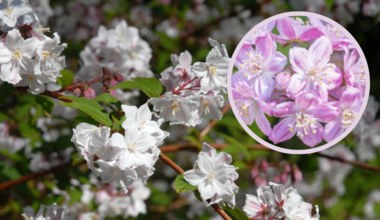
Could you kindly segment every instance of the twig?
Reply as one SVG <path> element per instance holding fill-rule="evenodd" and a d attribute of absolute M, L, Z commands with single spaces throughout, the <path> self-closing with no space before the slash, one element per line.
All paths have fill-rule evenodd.
<path fill-rule="evenodd" d="M 30 180 L 36 179 L 40 177 L 42 177 L 49 174 L 62 171 L 67 170 L 67 168 L 71 163 L 72 162 L 68 162 L 56 166 L 48 170 L 43 171 L 23 176 L 17 179 L 11 180 L 6 182 L 0 183 L 0 191 L 6 190 L 10 188 L 12 188 L 16 186 L 24 183 Z M 85 163 L 85 161 L 83 161 L 79 163 L 76 165 L 80 165 Z"/>
<path fill-rule="evenodd" d="M 217 123 L 220 120 L 212 120 L 201 132 L 199 137 L 200 137 L 201 140 L 206 136 Z M 230 104 L 228 104 L 230 103 L 226 104 L 222 110 L 222 115 L 226 114 L 229 110 L 230 108 Z"/>
<path fill-rule="evenodd" d="M 172 168 L 179 174 L 185 173 L 184 172 L 184 170 L 172 160 L 167 156 L 163 153 L 161 152 L 159 157 L 160 157 L 161 160 L 167 164 Z M 231 219 L 228 215 L 219 205 L 215 204 L 211 207 L 225 220 L 231 220 Z"/>
<path fill-rule="evenodd" d="M 351 160 L 348 160 L 340 157 L 332 156 L 321 153 L 316 153 L 317 156 L 332 160 L 334 160 L 342 163 L 346 163 L 360 168 L 372 171 L 379 172 L 380 172 L 380 167 L 375 166 L 360 162 Z"/>

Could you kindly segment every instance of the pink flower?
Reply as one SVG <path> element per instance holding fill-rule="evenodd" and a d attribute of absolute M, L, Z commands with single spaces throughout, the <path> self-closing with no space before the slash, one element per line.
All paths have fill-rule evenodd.
<path fill-rule="evenodd" d="M 290 82 L 287 89 L 287 92 L 290 97 L 294 97 L 304 91 L 315 90 L 323 97 L 327 99 L 328 90 L 334 89 L 341 84 L 342 77 L 334 63 L 329 63 L 333 51 L 329 39 L 324 36 L 322 36 L 315 41 L 309 48 L 308 50 L 304 48 L 298 47 L 291 48 L 289 52 L 289 60 L 292 68 L 295 73 L 291 78 Z"/>
<path fill-rule="evenodd" d="M 287 58 L 281 53 L 276 50 L 276 43 L 273 38 L 272 34 L 267 34 L 262 36 L 257 37 L 256 42 L 255 49 L 250 45 L 247 44 L 242 47 L 236 59 L 236 66 L 246 77 L 250 82 L 255 91 L 255 93 L 267 99 L 270 97 L 274 87 L 274 81 L 273 77 L 278 73 L 282 71 L 287 63 Z"/>
<path fill-rule="evenodd" d="M 298 19 L 294 19 L 289 17 L 287 17 L 277 21 L 277 29 L 280 35 L 276 36 L 278 41 L 283 44 L 289 42 L 289 41 L 296 42 L 307 42 L 318 38 L 323 35 L 322 31 L 317 27 L 308 25 L 305 25 L 302 20 Z"/>
<path fill-rule="evenodd" d="M 264 111 L 268 113 L 269 111 L 269 104 L 266 103 L 260 95 L 257 95 L 250 85 L 249 86 L 247 81 L 240 79 L 236 79 L 240 76 L 238 74 L 233 75 L 233 80 L 236 80 L 237 82 L 233 84 L 233 94 L 237 108 L 238 108 L 239 114 L 243 120 L 247 125 L 251 125 L 255 121 L 258 126 L 264 134 L 268 135 L 271 131 L 271 127 L 269 122 L 264 113 Z"/>
<path fill-rule="evenodd" d="M 358 88 L 352 87 L 348 87 L 343 93 L 340 99 L 338 104 L 339 110 L 339 114 L 336 119 L 327 123 L 323 132 L 323 136 L 324 140 L 329 141 L 333 140 L 342 133 L 343 133 L 346 128 L 352 124 L 358 113 L 360 109 L 362 102 L 362 97 L 361 93 Z"/>
<path fill-rule="evenodd" d="M 335 119 L 338 113 L 337 108 L 327 103 L 321 103 L 316 94 L 311 92 L 306 92 L 298 96 L 295 100 L 295 102 L 288 101 L 276 105 L 273 111 L 273 115 L 277 117 L 284 117 L 280 122 L 275 125 L 268 138 L 276 144 L 291 139 L 295 134 L 308 146 L 313 147 L 323 141 L 322 140 L 323 127 L 320 122 L 328 122 Z"/>
<path fill-rule="evenodd" d="M 360 89 L 360 90 L 364 95 L 365 89 L 366 81 L 364 65 L 363 61 L 360 59 L 360 55 L 356 49 L 351 50 L 351 52 L 346 48 L 345 47 L 344 64 L 344 68 L 345 78 L 347 85 L 352 86 L 354 86 Z"/>

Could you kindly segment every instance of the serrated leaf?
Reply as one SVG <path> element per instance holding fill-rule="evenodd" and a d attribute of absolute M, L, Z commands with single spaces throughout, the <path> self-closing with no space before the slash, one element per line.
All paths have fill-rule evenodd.
<path fill-rule="evenodd" d="M 185 180 L 183 175 L 182 174 L 177 176 L 174 182 L 174 189 L 175 189 L 177 193 L 187 192 L 188 191 L 192 191 L 197 189 L 197 186 L 194 186 L 190 184 Z"/>
<path fill-rule="evenodd" d="M 155 78 L 135 78 L 135 79 L 122 82 L 112 88 L 115 89 L 136 89 L 140 90 L 145 93 L 148 97 L 158 97 L 162 94 L 163 88 L 159 80 Z"/>
<path fill-rule="evenodd" d="M 74 73 L 72 71 L 65 69 L 60 72 L 61 76 L 61 77 L 57 79 L 57 83 L 63 87 L 65 87 L 72 84 L 74 80 Z"/>
<path fill-rule="evenodd" d="M 249 220 L 249 219 L 244 212 L 240 209 L 236 207 L 232 208 L 227 206 L 224 206 L 222 207 L 225 212 L 230 216 L 232 220 Z"/>
<path fill-rule="evenodd" d="M 112 126 L 112 122 L 109 116 L 109 114 L 102 111 L 103 108 L 96 101 L 78 97 L 66 97 L 64 98 L 72 100 L 72 102 L 62 102 L 61 104 L 68 107 L 77 109 L 85 113 L 95 120 L 103 125 L 110 127 Z"/>

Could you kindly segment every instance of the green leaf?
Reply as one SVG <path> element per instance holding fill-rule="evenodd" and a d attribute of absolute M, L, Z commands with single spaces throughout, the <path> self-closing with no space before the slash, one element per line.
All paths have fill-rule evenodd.
<path fill-rule="evenodd" d="M 197 186 L 194 186 L 190 184 L 185 180 L 183 175 L 182 174 L 177 176 L 174 182 L 174 188 L 176 191 L 178 193 L 190 191 L 196 190 L 197 188 Z"/>
<path fill-rule="evenodd" d="M 65 87 L 72 84 L 74 80 L 74 73 L 72 71 L 65 69 L 60 72 L 61 73 L 61 77 L 57 79 L 57 83 L 63 87 Z"/>
<path fill-rule="evenodd" d="M 50 98 L 43 96 L 36 96 L 35 99 L 36 97 L 36 101 L 43 109 L 43 110 L 49 113 L 53 110 L 54 104 L 54 103 Z"/>
<path fill-rule="evenodd" d="M 99 95 L 92 100 L 94 100 L 98 102 L 109 103 L 116 103 L 120 101 L 115 97 L 108 93 L 103 93 Z"/>
<path fill-rule="evenodd" d="M 103 108 L 96 101 L 78 97 L 74 97 L 68 96 L 69 97 L 64 97 L 73 101 L 71 102 L 62 102 L 62 105 L 80 110 L 88 115 L 96 121 L 106 126 L 110 127 L 112 126 L 112 122 L 109 116 L 109 114 L 102 111 Z"/>
<path fill-rule="evenodd" d="M 135 78 L 135 79 L 127 81 L 122 82 L 112 88 L 115 89 L 136 89 L 140 90 L 145 93 L 148 97 L 158 97 L 162 94 L 163 88 L 159 80 L 155 78 Z"/>
<path fill-rule="evenodd" d="M 227 206 L 224 206 L 222 207 L 225 212 L 234 220 L 249 220 L 249 219 L 244 212 L 240 209 L 236 207 L 232 208 Z"/>

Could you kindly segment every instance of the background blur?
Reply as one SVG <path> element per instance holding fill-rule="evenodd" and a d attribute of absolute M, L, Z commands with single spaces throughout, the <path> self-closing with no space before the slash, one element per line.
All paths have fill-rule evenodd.
<path fill-rule="evenodd" d="M 255 25 L 266 18 L 282 12 L 298 10 L 312 11 L 332 18 L 347 28 L 361 46 L 366 56 L 370 71 L 371 83 L 371 100 L 366 114 L 375 116 L 361 122 L 358 128 L 337 146 L 319 154 L 295 156 L 255 148 L 256 144 L 242 129 L 230 110 L 217 124 L 205 140 L 210 143 L 227 144 L 225 151 L 233 155 L 234 165 L 239 167 L 239 178 L 237 183 L 240 188 L 236 203 L 241 207 L 244 203 L 246 193 L 255 193 L 256 187 L 271 181 L 279 182 L 296 187 L 306 201 L 319 206 L 321 219 L 380 219 L 380 157 L 379 153 L 380 141 L 380 126 L 378 106 L 374 100 L 380 101 L 380 1 L 317 0 L 293 1 L 250 1 L 224 0 L 214 1 L 192 0 L 188 1 L 172 0 L 140 1 L 110 0 L 87 0 L 53 1 L 35 0 L 31 2 L 41 14 L 46 25 L 54 32 L 58 32 L 68 47 L 64 53 L 67 59 L 68 68 L 75 72 L 80 69 L 79 54 L 91 38 L 95 36 L 100 25 L 112 27 L 117 20 L 126 20 L 129 26 L 138 27 L 141 36 L 147 41 L 152 49 L 153 55 L 150 65 L 153 72 L 159 77 L 160 72 L 171 64 L 169 55 L 187 50 L 193 55 L 193 61 L 203 61 L 210 49 L 208 38 L 213 38 L 226 45 L 230 56 L 241 38 Z M 37 125 L 38 119 L 44 117 L 51 118 L 39 110 L 40 100 L 30 95 L 15 94 L 9 97 L 0 86 L 0 122 L 7 122 L 13 124 L 13 135 L 27 140 L 31 143 L 42 142 L 42 147 L 32 147 L 28 150 L 9 151 L 0 140 L 0 183 L 15 179 L 22 178 L 31 173 L 50 169 L 56 165 L 65 164 L 65 167 L 4 191 L 0 191 L 0 219 L 21 219 L 20 213 L 27 207 L 37 210 L 41 204 L 58 204 L 86 211 L 98 209 L 95 201 L 88 206 L 80 206 L 84 195 L 83 185 L 87 184 L 94 193 L 98 186 L 91 180 L 89 171 L 86 166 L 76 165 L 79 160 L 78 154 L 70 141 L 72 126 L 80 120 L 80 114 L 66 128 L 56 124 L 44 129 Z M 205 208 L 193 198 L 187 195 L 177 195 L 170 185 L 176 175 L 159 161 L 156 166 L 157 170 L 149 181 L 151 195 L 147 201 L 147 214 L 130 219 L 211 219 L 214 215 L 213 211 Z M 197 138 L 202 128 L 187 128 L 178 126 L 170 128 L 171 137 L 166 144 L 189 142 L 199 144 Z M 170 155 L 186 169 L 190 169 L 198 153 L 189 151 Z M 46 141 L 46 134 L 59 128 L 58 137 L 53 141 Z M 344 160 L 355 161 L 354 165 L 329 158 L 329 155 Z M 35 113 L 28 113 L 32 107 L 37 109 Z M 125 219 L 121 216 L 107 219 Z M 147 98 L 141 97 L 141 103 Z"/>

